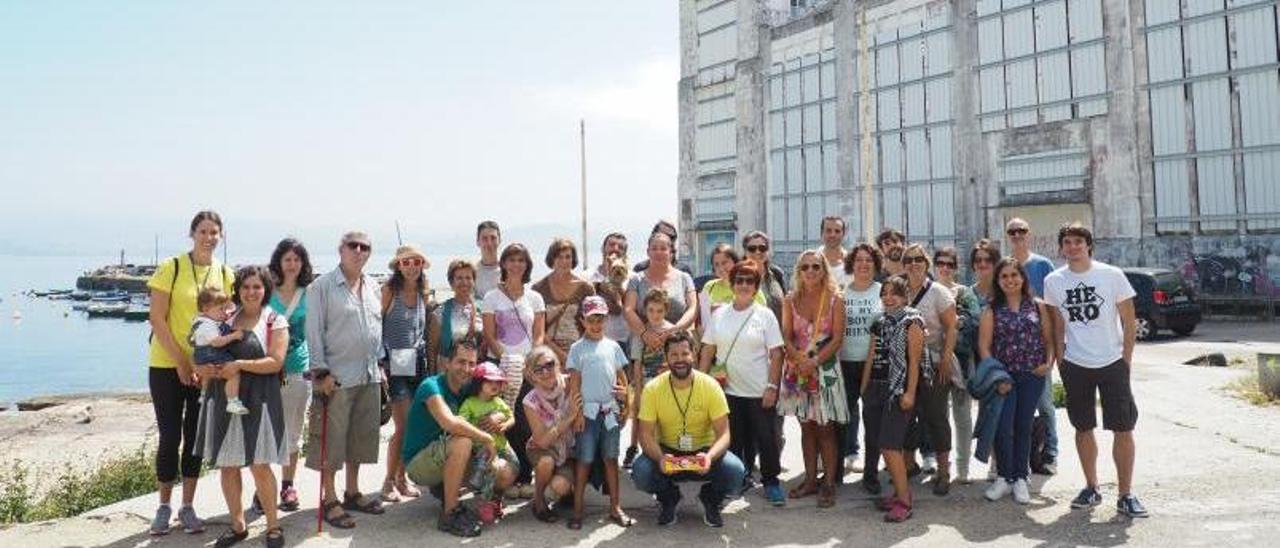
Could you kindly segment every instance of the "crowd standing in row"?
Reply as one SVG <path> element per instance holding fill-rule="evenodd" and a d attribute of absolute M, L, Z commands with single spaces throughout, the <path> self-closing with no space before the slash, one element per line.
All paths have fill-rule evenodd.
<path fill-rule="evenodd" d="M 1134 341 L 1133 290 L 1118 269 L 1092 259 L 1093 234 L 1081 224 L 1064 225 L 1057 235 L 1063 268 L 1030 251 L 1030 225 L 1015 217 L 1004 227 L 1013 252 L 1005 258 L 990 240 L 975 242 L 968 257 L 973 286 L 959 283 L 960 257 L 953 247 L 929 251 L 892 229 L 845 250 L 846 225 L 839 216 L 822 219 L 823 247 L 799 253 L 790 277 L 771 262 L 770 237 L 756 230 L 742 239 L 742 252 L 722 243 L 711 254 L 714 276 L 699 287 L 676 255 L 675 225 L 659 221 L 648 238 L 645 262 L 629 265 L 627 238 L 618 232 L 604 237 L 601 262 L 582 277 L 576 245 L 568 239 L 553 240 L 544 259 L 550 273 L 531 286 L 532 256 L 522 243 L 503 245 L 500 227 L 491 220 L 477 226 L 478 261 L 454 260 L 446 268 L 452 297 L 435 304 L 427 285 L 427 256 L 413 245 L 398 247 L 382 286 L 365 271 L 374 245 L 366 233 L 350 231 L 339 240 L 339 267 L 316 277 L 303 243 L 289 237 L 278 244 L 267 265 L 229 269 L 213 257 L 223 229 L 219 214 L 203 210 L 191 222 L 192 251 L 161 262 L 151 280 L 150 388 L 160 435 L 156 463 L 160 503 L 150 532 L 165 535 L 172 526 L 171 490 L 180 478 L 183 486 L 177 523 L 189 534 L 204 530 L 191 504 L 202 460 L 219 469 L 231 524 L 214 546 L 231 546 L 248 536 L 239 469 L 249 467 L 256 488 L 251 510 L 267 518 L 266 546 L 284 545 L 277 514 L 300 507 L 294 480 L 305 427 L 308 446 L 305 465 L 321 473 L 321 517 L 334 528 L 356 527 L 352 513 L 383 514 L 386 504 L 420 497 L 423 487 L 441 502 L 438 527 L 452 535 L 473 536 L 505 515 L 504 497 L 530 498 L 533 517 L 546 523 L 561 519 L 557 507 L 570 507 L 569 528 L 581 529 L 588 485 L 609 494 L 609 521 L 626 528 L 636 523 L 621 506 L 620 468 L 659 503 L 659 526 L 677 520 L 681 482 L 699 482 L 704 522 L 719 528 L 723 502 L 762 486 L 762 497 L 775 507 L 816 494 L 817 507 L 832 507 L 845 472 L 861 472 L 860 488 L 881 495 L 880 460 L 884 461 L 891 491 L 877 501 L 886 521 L 904 521 L 914 513 L 909 477 L 931 473 L 932 494 L 945 496 L 954 481 L 970 483 L 970 460 L 993 461 L 986 498 L 1030 502 L 1029 473 L 1053 473 L 1058 449 L 1049 378 L 1056 364 L 1087 485 L 1070 504 L 1076 508 L 1099 505 L 1095 399 L 1101 394 L 1103 427 L 1113 432 L 1120 512 L 1140 518 L 1148 513 L 1131 491 L 1137 411 L 1128 381 Z M 785 416 L 800 423 L 803 477 L 786 493 L 779 478 Z M 359 492 L 360 465 L 377 463 L 383 407 L 394 423 L 381 493 Z M 1032 448 L 1035 420 L 1048 426 L 1043 448 Z M 619 432 L 634 420 L 625 455 Z M 271 464 L 282 467 L 279 487 Z"/>

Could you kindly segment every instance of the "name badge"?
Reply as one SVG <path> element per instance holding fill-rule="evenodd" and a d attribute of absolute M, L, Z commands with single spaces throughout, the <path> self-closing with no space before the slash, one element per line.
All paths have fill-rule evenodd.
<path fill-rule="evenodd" d="M 694 449 L 692 436 L 688 433 L 684 433 L 679 436 L 677 444 L 680 451 L 691 451 Z"/>

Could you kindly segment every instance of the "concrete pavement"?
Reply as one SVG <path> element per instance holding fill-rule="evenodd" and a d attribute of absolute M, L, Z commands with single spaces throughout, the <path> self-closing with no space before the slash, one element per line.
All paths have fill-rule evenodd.
<path fill-rule="evenodd" d="M 487 528 L 479 539 L 459 540 L 434 529 L 438 503 L 429 497 L 391 506 L 383 517 L 357 516 L 358 528 L 315 535 L 316 474 L 304 470 L 298 479 L 304 509 L 282 518 L 289 546 L 384 546 L 417 545 L 524 546 L 783 545 L 826 546 L 836 545 L 903 546 L 978 544 L 1001 546 L 1133 546 L 1265 545 L 1280 533 L 1280 407 L 1257 408 L 1227 394 L 1219 387 L 1253 369 L 1252 352 L 1280 352 L 1280 329 L 1274 324 L 1204 324 L 1193 337 L 1139 344 L 1135 359 L 1133 383 L 1141 414 L 1136 432 L 1138 449 L 1135 491 L 1153 513 L 1149 519 L 1131 520 L 1115 514 L 1114 468 L 1110 463 L 1110 434 L 1098 433 L 1104 505 L 1092 511 L 1071 511 L 1069 501 L 1083 485 L 1070 426 L 1062 410 L 1057 417 L 1062 444 L 1058 476 L 1033 478 L 1033 503 L 1023 508 L 1008 500 L 992 504 L 981 497 L 986 481 L 955 486 L 948 497 L 934 497 L 924 485 L 917 488 L 915 518 L 903 524 L 884 524 L 870 497 L 853 485 L 842 487 L 835 508 L 818 510 L 812 497 L 776 509 L 767 505 L 756 491 L 727 505 L 723 530 L 703 526 L 695 488 L 687 485 L 679 523 L 667 528 L 655 527 L 656 507 L 624 478 L 624 507 L 641 523 L 625 530 L 606 522 L 606 498 L 590 492 L 583 531 L 568 531 L 562 522 L 549 525 L 534 520 L 527 508 L 514 507 L 503 523 Z M 205 534 L 189 536 L 178 532 L 153 540 L 145 532 L 157 500 L 152 494 L 68 519 L 14 527 L 0 532 L 0 546 L 208 546 L 228 524 L 216 474 L 202 479 L 195 505 L 210 527 Z M 1180 364 L 1206 350 L 1248 357 L 1248 367 L 1210 368 Z M 784 479 L 801 474 L 799 431 L 794 421 L 788 421 Z M 361 484 L 370 493 L 381 484 L 382 468 L 366 468 Z M 262 545 L 263 520 L 256 521 L 245 545 Z M 974 477 L 985 477 L 985 466 L 975 463 Z"/>

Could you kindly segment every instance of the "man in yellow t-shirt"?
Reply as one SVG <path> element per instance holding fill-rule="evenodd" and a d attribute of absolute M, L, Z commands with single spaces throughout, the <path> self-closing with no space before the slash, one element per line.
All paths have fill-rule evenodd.
<path fill-rule="evenodd" d="M 643 453 L 633 464 L 632 478 L 638 489 L 654 495 L 660 504 L 658 525 L 670 525 L 676 521 L 676 511 L 681 495 L 676 482 L 691 481 L 704 482 L 699 497 L 704 509 L 704 522 L 711 527 L 723 527 L 720 508 L 725 496 L 744 481 L 745 469 L 740 459 L 728 450 L 730 441 L 727 400 L 718 383 L 709 375 L 694 370 L 693 340 L 687 332 L 679 331 L 665 339 L 664 349 L 668 370 L 651 381 L 644 387 L 638 418 L 640 443 Z"/>

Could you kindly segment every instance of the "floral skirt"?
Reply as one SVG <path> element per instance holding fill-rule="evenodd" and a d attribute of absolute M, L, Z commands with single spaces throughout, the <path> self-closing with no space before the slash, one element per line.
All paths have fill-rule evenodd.
<path fill-rule="evenodd" d="M 811 421 L 819 424 L 836 423 L 848 423 L 849 417 L 842 372 L 837 360 L 819 365 L 816 379 L 811 379 L 807 382 L 794 382 L 789 380 L 795 377 L 791 370 L 794 366 L 789 362 L 784 363 L 783 381 L 781 384 L 777 408 L 779 415 L 796 417 L 801 421 Z"/>

